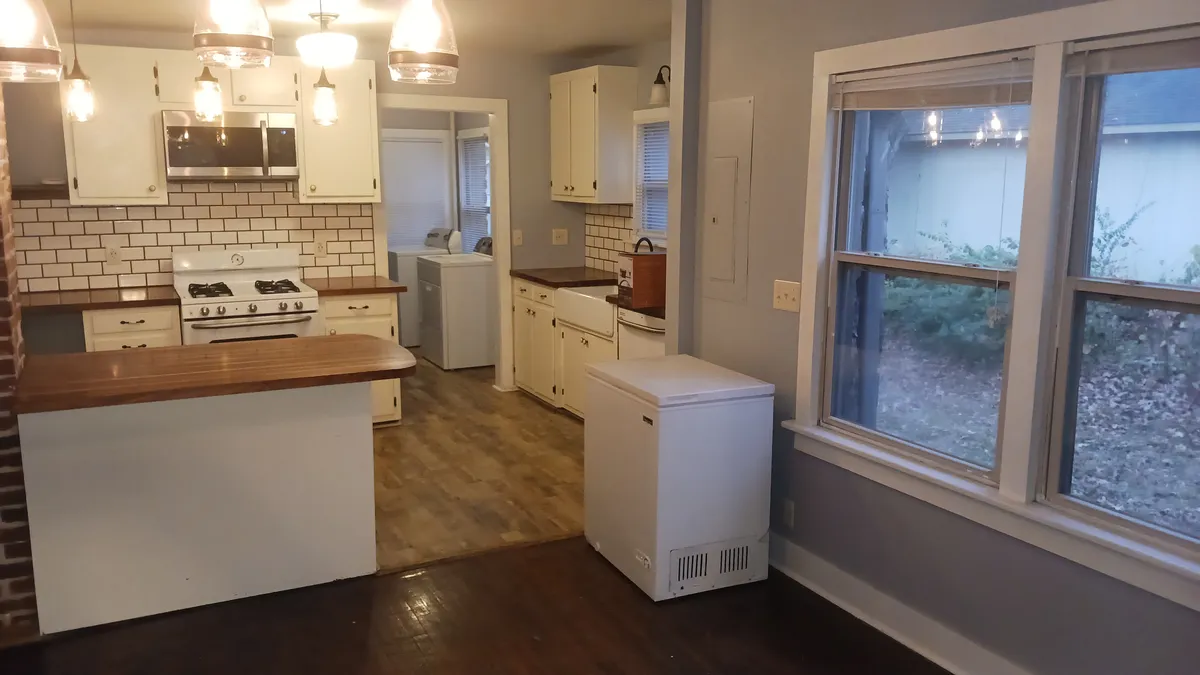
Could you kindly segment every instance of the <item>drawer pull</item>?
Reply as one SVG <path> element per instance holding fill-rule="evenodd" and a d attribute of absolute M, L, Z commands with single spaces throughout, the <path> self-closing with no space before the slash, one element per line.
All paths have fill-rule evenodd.
<path fill-rule="evenodd" d="M 548 296 L 545 294 L 539 294 L 539 298 L 542 300 L 546 300 Z"/>
<path fill-rule="evenodd" d="M 120 323 L 122 325 L 138 325 L 147 323 L 145 319 L 140 319 L 135 321 L 131 321 L 121 320 Z"/>
<path fill-rule="evenodd" d="M 363 305 L 362 307 L 350 306 L 347 308 L 350 310 L 366 310 L 370 309 L 370 305 Z"/>
<path fill-rule="evenodd" d="M 149 346 L 147 344 L 143 343 L 144 344 L 140 344 L 135 347 L 128 345 L 122 345 L 122 349 L 141 348 L 145 348 Z"/>

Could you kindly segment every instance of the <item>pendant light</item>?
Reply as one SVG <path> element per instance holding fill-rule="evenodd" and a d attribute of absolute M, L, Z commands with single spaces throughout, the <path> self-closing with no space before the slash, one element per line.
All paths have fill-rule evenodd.
<path fill-rule="evenodd" d="M 355 60 L 358 45 L 355 37 L 348 34 L 328 30 L 330 24 L 338 18 L 337 13 L 324 13 L 323 2 L 319 2 L 319 12 L 308 15 L 319 23 L 319 31 L 298 38 L 296 45 L 304 64 L 311 67 L 336 68 L 348 66 Z"/>
<path fill-rule="evenodd" d="M 313 118 L 315 123 L 321 126 L 330 126 L 338 122 L 338 113 L 335 92 L 335 86 L 329 82 L 325 69 L 322 67 L 319 79 L 314 86 L 313 109 Z"/>
<path fill-rule="evenodd" d="M 0 82 L 54 82 L 61 80 L 62 72 L 60 47 L 52 24 L 42 0 L 0 0 Z"/>
<path fill-rule="evenodd" d="M 659 106 L 668 104 L 670 99 L 670 93 L 668 85 L 671 77 L 671 69 L 669 65 L 664 65 L 659 70 L 657 77 L 651 89 L 649 104 Z"/>
<path fill-rule="evenodd" d="M 457 78 L 459 58 L 453 26 L 443 0 L 402 0 L 400 11 L 392 29 L 388 53 L 391 78 L 395 81 L 425 84 L 454 84 Z"/>
<path fill-rule="evenodd" d="M 247 68 L 268 67 L 274 52 L 274 39 L 266 13 L 259 0 L 200 0 L 200 6 L 194 26 L 193 49 L 202 63 L 209 67 Z"/>
<path fill-rule="evenodd" d="M 215 121 L 223 115 L 222 93 L 219 80 L 212 74 L 208 66 L 204 66 L 202 74 L 195 79 L 196 84 L 194 96 L 194 103 L 196 118 L 203 122 L 210 122 Z"/>
<path fill-rule="evenodd" d="M 73 64 L 70 72 L 64 79 L 67 84 L 65 104 L 67 117 L 74 122 L 86 122 L 92 118 L 95 109 L 93 93 L 90 80 L 83 72 L 79 64 L 78 53 L 78 45 L 75 32 L 74 0 L 70 4 L 73 59 Z"/>

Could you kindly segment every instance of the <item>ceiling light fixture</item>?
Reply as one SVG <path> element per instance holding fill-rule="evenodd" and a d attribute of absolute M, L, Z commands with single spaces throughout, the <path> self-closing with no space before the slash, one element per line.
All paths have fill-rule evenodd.
<path fill-rule="evenodd" d="M 193 49 L 205 67 L 249 68 L 268 67 L 274 52 L 274 39 L 266 13 L 259 0 L 201 0 L 200 6 L 194 26 Z"/>
<path fill-rule="evenodd" d="M 79 64 L 75 25 L 74 2 L 71 0 L 70 5 L 73 63 L 70 73 L 64 78 L 67 84 L 65 98 L 66 113 L 69 119 L 75 122 L 86 122 L 91 119 L 95 112 L 94 96 L 89 78 L 84 74 Z"/>
<path fill-rule="evenodd" d="M 393 81 L 424 84 L 455 84 L 458 72 L 459 56 L 453 26 L 443 0 L 403 0 L 391 33 L 388 53 L 390 74 Z"/>
<path fill-rule="evenodd" d="M 660 106 L 669 104 L 670 98 L 670 93 L 668 85 L 671 78 L 671 69 L 669 65 L 664 65 L 659 69 L 657 78 L 652 86 L 649 103 L 651 105 Z M 666 74 L 664 80 L 664 70 Z"/>
<path fill-rule="evenodd" d="M 322 68 L 319 79 L 314 86 L 313 111 L 313 118 L 315 123 L 321 126 L 330 126 L 338 122 L 338 113 L 335 92 L 336 87 L 329 82 L 324 68 Z"/>
<path fill-rule="evenodd" d="M 296 42 L 297 48 L 304 64 L 311 67 L 336 68 L 348 66 L 355 60 L 358 44 L 354 36 L 344 33 L 329 31 L 329 25 L 338 18 L 338 14 L 324 12 L 323 2 L 319 2 L 319 12 L 308 15 L 319 23 L 319 32 L 302 36 Z"/>
<path fill-rule="evenodd" d="M 54 29 L 42 0 L 0 0 L 0 82 L 50 82 L 59 81 L 62 75 L 61 55 L 58 41 Z"/>
<path fill-rule="evenodd" d="M 203 122 L 210 122 L 215 121 L 223 115 L 222 91 L 219 80 L 213 75 L 208 66 L 204 66 L 202 74 L 195 79 L 196 85 L 194 96 L 194 103 L 196 118 Z"/>

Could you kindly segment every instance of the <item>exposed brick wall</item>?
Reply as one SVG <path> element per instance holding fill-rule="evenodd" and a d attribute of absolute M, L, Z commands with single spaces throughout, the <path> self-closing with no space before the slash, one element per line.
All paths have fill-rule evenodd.
<path fill-rule="evenodd" d="M 25 639 L 37 635 L 37 621 L 27 512 L 16 418 L 11 407 L 12 397 L 23 356 L 21 335 L 10 172 L 5 131 L 3 97 L 0 93 L 0 645 Z"/>

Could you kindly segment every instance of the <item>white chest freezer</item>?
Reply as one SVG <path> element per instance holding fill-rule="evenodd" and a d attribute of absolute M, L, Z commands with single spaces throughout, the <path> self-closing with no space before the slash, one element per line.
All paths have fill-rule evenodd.
<path fill-rule="evenodd" d="M 774 385 L 684 355 L 659 358 L 598 363 L 587 365 L 587 418 L 585 424 L 585 535 L 593 547 L 656 601 L 767 578 Z"/>

